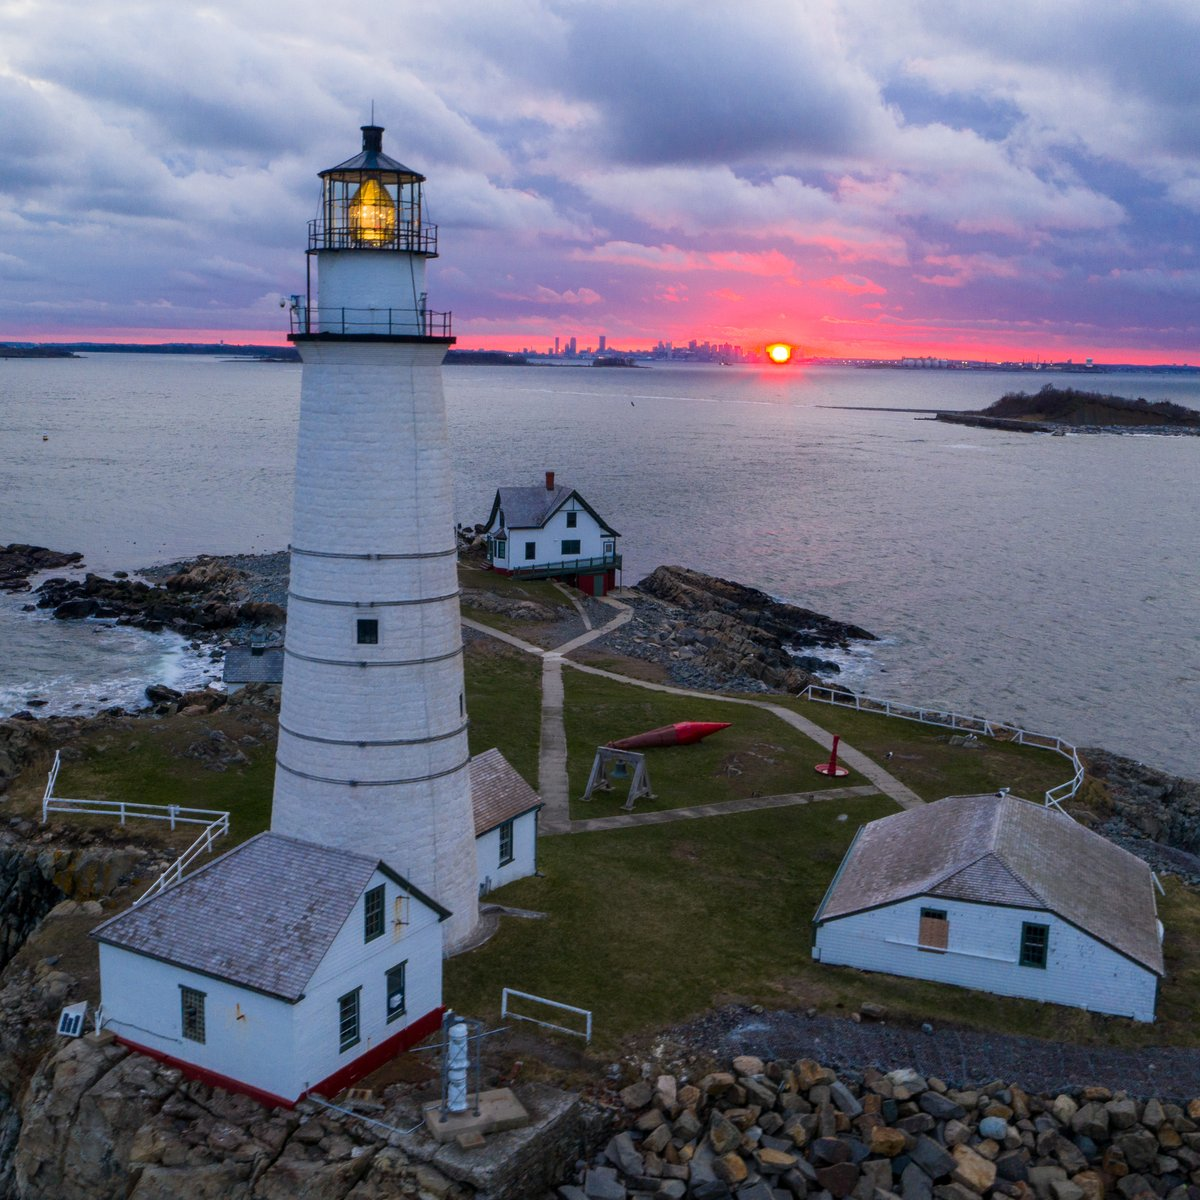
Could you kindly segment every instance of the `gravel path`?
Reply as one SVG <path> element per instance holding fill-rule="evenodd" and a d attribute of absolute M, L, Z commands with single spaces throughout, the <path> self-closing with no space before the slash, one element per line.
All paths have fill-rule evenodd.
<path fill-rule="evenodd" d="M 847 1074 L 873 1066 L 885 1071 L 908 1066 L 925 1075 L 934 1075 L 954 1086 L 977 1086 L 996 1080 L 1017 1081 L 1026 1089 L 1051 1093 L 1088 1085 L 1104 1086 L 1139 1096 L 1187 1100 L 1200 1095 L 1200 1050 L 1164 1048 L 1131 1049 L 1075 1045 L 1009 1035 L 939 1028 L 931 1034 L 887 1024 L 858 1024 L 848 1019 L 791 1012 L 757 1012 L 744 1007 L 722 1009 L 666 1034 L 699 1051 L 724 1059 L 741 1053 L 783 1059 L 809 1057 Z"/>

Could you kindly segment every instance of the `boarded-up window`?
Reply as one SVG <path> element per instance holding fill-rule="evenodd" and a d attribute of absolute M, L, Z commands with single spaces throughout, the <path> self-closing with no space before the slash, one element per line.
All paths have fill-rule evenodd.
<path fill-rule="evenodd" d="M 918 942 L 921 949 L 938 952 L 945 951 L 948 946 L 948 935 L 949 925 L 946 911 L 926 908 L 921 908 Z"/>

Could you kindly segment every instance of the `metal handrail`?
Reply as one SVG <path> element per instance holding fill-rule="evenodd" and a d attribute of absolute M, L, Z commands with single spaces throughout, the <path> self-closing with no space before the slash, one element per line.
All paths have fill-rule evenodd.
<path fill-rule="evenodd" d="M 502 1017 L 510 1017 L 515 1020 L 527 1021 L 574 1036 L 582 1036 L 589 1045 L 592 1037 L 593 1016 L 592 1011 L 542 997 L 507 987 L 502 988 L 502 1002 L 501 1013 Z M 586 1021 L 586 1029 L 582 1031 L 513 1012 L 508 1005 L 509 997 L 518 997 L 584 1016 Z"/>
<path fill-rule="evenodd" d="M 135 907 L 151 897 L 163 891 L 172 884 L 182 881 L 184 869 L 202 854 L 211 851 L 214 840 L 229 833 L 229 814 L 224 812 L 218 820 L 207 826 L 201 834 L 155 881 L 134 903 Z"/>
<path fill-rule="evenodd" d="M 341 306 L 311 307 L 301 304 L 292 306 L 290 314 L 290 330 L 292 334 L 307 335 L 323 333 L 345 335 L 452 337 L 452 313 L 410 308 L 352 308 Z"/>
<path fill-rule="evenodd" d="M 569 571 L 584 571 L 601 567 L 621 567 L 621 554 L 614 554 L 587 558 L 569 559 L 556 562 L 510 567 L 512 575 L 519 575 L 523 572 L 542 572 L 549 571 L 565 573 Z"/>
<path fill-rule="evenodd" d="M 226 811 L 201 809 L 175 805 L 156 805 L 122 801 L 72 799 L 53 796 L 61 764 L 60 751 L 56 750 L 42 802 L 42 824 L 46 823 L 49 812 L 64 812 L 107 816 L 116 815 L 123 826 L 129 818 L 169 822 L 172 831 L 177 825 L 198 824 L 206 826 L 199 837 L 165 870 L 148 890 L 134 902 L 135 906 L 182 878 L 183 869 L 202 853 L 211 850 L 214 840 L 228 834 L 230 826 L 230 813 Z"/>
<path fill-rule="evenodd" d="M 1054 751 L 1070 761 L 1074 769 L 1072 778 L 1044 792 L 1044 805 L 1061 809 L 1062 802 L 1071 798 L 1079 791 L 1085 776 L 1085 768 L 1074 745 L 1055 735 L 1039 734 L 1011 724 L 937 708 L 916 706 L 896 701 L 860 695 L 847 690 L 809 684 L 799 695 L 804 699 L 934 726 L 985 735 L 992 738 Z"/>

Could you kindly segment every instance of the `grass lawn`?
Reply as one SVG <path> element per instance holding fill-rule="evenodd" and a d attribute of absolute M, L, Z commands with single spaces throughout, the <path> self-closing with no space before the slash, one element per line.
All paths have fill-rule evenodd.
<path fill-rule="evenodd" d="M 682 720 L 730 721 L 731 727 L 691 746 L 651 748 L 644 753 L 656 801 L 638 800 L 635 811 L 642 812 L 684 807 L 751 796 L 813 791 L 864 783 L 856 773 L 833 781 L 812 769 L 829 755 L 815 743 L 771 714 L 755 708 L 699 698 L 676 697 L 566 669 L 564 673 L 565 712 L 572 819 L 606 816 L 621 812 L 627 793 L 622 785 L 587 802 L 581 800 L 598 745 Z"/>
<path fill-rule="evenodd" d="M 880 797 L 616 831 L 545 838 L 538 844 L 542 878 L 527 878 L 495 892 L 490 900 L 549 913 L 544 921 L 505 919 L 495 937 L 479 949 L 446 962 L 446 1003 L 477 1016 L 498 1014 L 501 986 L 509 986 L 595 1011 L 597 1042 L 610 1048 L 620 1037 L 683 1019 L 724 1000 L 741 997 L 782 1005 L 793 999 L 783 981 L 800 971 L 809 955 L 809 920 L 859 823 L 896 811 L 894 804 Z"/>
<path fill-rule="evenodd" d="M 467 642 L 465 658 L 466 691 L 470 721 L 469 745 L 472 756 L 497 746 L 510 763 L 533 787 L 537 788 L 540 729 L 540 703 L 541 659 L 489 638 Z"/>
<path fill-rule="evenodd" d="M 67 747 L 54 792 L 63 797 L 114 800 L 230 811 L 230 836 L 219 844 L 223 851 L 269 827 L 275 765 L 274 715 L 236 706 L 205 715 L 176 716 L 167 721 L 131 720 L 125 725 L 90 731 Z M 131 821 L 128 828 L 140 838 L 181 848 L 191 842 L 200 831 L 198 826 L 181 826 L 173 835 L 164 821 Z M 40 802 L 46 775 L 31 769 L 23 774 L 13 798 L 40 817 Z M 239 750 L 249 761 L 218 771 L 205 767 L 198 754 L 220 737 L 219 745 Z M 111 830 L 113 818 L 54 814 L 53 821 Z M 240 741 L 246 735 L 255 739 L 253 746 Z M 264 736 L 264 718 L 273 732 Z"/>
<path fill-rule="evenodd" d="M 1149 1025 L 1047 1004 L 816 963 L 810 958 L 811 918 L 858 825 L 896 810 L 882 796 L 617 831 L 546 838 L 538 846 L 542 878 L 525 879 L 493 893 L 497 902 L 547 912 L 545 921 L 504 919 L 497 935 L 482 947 L 446 963 L 445 997 L 457 1010 L 497 1020 L 502 986 L 508 986 L 594 1011 L 596 1051 L 610 1054 L 624 1037 L 663 1028 L 725 1002 L 849 1012 L 868 999 L 886 1004 L 895 1020 L 916 1024 L 924 1021 L 1066 1041 L 1120 1045 L 1200 1045 L 1193 1009 L 1200 978 L 1200 897 L 1170 880 L 1160 905 L 1167 932 L 1167 969 L 1156 1023 Z"/>
<path fill-rule="evenodd" d="M 1070 761 L 1054 752 L 980 736 L 976 748 L 951 745 L 949 739 L 954 732 L 909 721 L 789 697 L 770 699 L 790 708 L 830 732 L 840 734 L 847 743 L 871 757 L 927 801 L 949 795 L 991 792 L 1005 785 L 1025 799 L 1040 800 L 1045 791 L 1072 778 Z M 888 750 L 894 757 L 886 760 Z"/>

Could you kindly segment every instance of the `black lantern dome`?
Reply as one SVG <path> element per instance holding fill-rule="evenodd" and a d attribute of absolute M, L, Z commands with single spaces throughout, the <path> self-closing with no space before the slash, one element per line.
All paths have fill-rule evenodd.
<path fill-rule="evenodd" d="M 373 250 L 398 251 L 430 257 L 437 256 L 437 227 L 424 221 L 422 194 L 423 176 L 382 152 L 383 126 L 362 126 L 363 152 L 340 164 L 321 172 L 322 192 L 321 216 L 310 223 L 309 253 L 330 250 Z"/>

